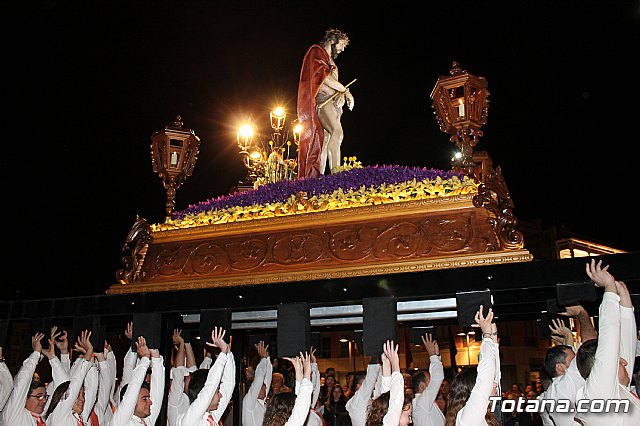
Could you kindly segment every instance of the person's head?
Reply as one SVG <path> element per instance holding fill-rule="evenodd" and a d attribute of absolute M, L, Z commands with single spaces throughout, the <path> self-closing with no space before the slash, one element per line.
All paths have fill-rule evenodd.
<path fill-rule="evenodd" d="M 552 378 L 555 377 L 564 375 L 568 369 L 575 355 L 571 347 L 564 345 L 557 345 L 550 348 L 546 352 L 544 362 L 544 367 L 547 372 Z"/>
<path fill-rule="evenodd" d="M 445 419 L 445 426 L 456 425 L 456 418 L 458 413 L 465 405 L 470 396 L 472 390 L 475 385 L 477 377 L 477 370 L 474 368 L 470 368 L 458 373 L 451 383 L 451 391 L 447 403 L 447 411 Z M 495 415 L 489 411 L 487 406 L 487 412 L 485 415 L 485 420 L 489 426 L 498 425 L 498 421 Z"/>
<path fill-rule="evenodd" d="M 274 394 L 269 401 L 266 408 L 262 424 L 272 426 L 282 426 L 286 423 L 292 412 L 295 403 L 296 397 L 293 392 L 279 392 L 281 393 Z"/>
<path fill-rule="evenodd" d="M 402 411 L 399 423 L 399 426 L 407 426 L 412 424 L 412 397 L 405 394 L 405 399 L 404 399 Z"/>
<path fill-rule="evenodd" d="M 71 381 L 66 381 L 59 384 L 54 391 L 51 397 L 51 401 L 49 405 L 46 413 L 46 417 L 50 416 L 53 412 L 62 398 L 64 397 L 68 390 Z M 82 388 L 79 393 L 72 410 L 74 413 L 81 414 L 83 410 L 84 406 L 84 388 Z"/>
<path fill-rule="evenodd" d="M 597 339 L 592 339 L 583 343 L 578 350 L 576 357 L 576 363 L 581 376 L 586 380 L 589 376 L 594 364 L 598 341 Z M 630 378 L 626 367 L 628 363 L 624 358 L 620 357 L 618 364 L 618 382 L 624 386 L 628 386 L 630 382 Z"/>
<path fill-rule="evenodd" d="M 412 380 L 413 390 L 415 394 L 423 393 L 427 387 L 429 383 L 430 379 L 430 374 L 425 371 L 419 371 L 413 374 Z"/>
<path fill-rule="evenodd" d="M 341 385 L 336 383 L 332 386 L 331 391 L 329 398 L 330 403 L 334 403 L 339 401 L 344 398 L 344 393 L 343 389 Z"/>
<path fill-rule="evenodd" d="M 406 373 L 402 373 L 404 384 L 405 389 L 408 388 L 412 388 L 412 378 L 411 374 L 404 372 Z"/>
<path fill-rule="evenodd" d="M 150 395 L 150 390 L 149 385 L 144 381 L 141 386 L 140 390 L 134 411 L 134 414 L 138 417 L 142 419 L 147 417 L 151 414 L 151 410 L 152 402 Z"/>
<path fill-rule="evenodd" d="M 327 375 L 325 378 L 325 385 L 327 389 L 332 389 L 333 387 L 336 383 L 335 376 L 333 375 Z"/>
<path fill-rule="evenodd" d="M 191 377 L 187 391 L 187 395 L 191 404 L 197 399 L 200 392 L 203 388 L 207 379 L 210 370 L 206 369 L 199 369 L 192 373 L 191 372 Z M 214 394 L 212 398 L 208 407 L 208 411 L 214 410 L 218 408 L 219 402 L 222 395 L 218 389 Z"/>
<path fill-rule="evenodd" d="M 525 387 L 524 391 L 525 395 L 529 392 L 533 390 L 533 385 L 529 384 L 528 383 Z"/>
<path fill-rule="evenodd" d="M 351 382 L 350 389 L 350 395 L 352 395 L 359 390 L 366 377 L 366 373 L 360 372 L 356 372 L 358 373 L 355 373 Z"/>
<path fill-rule="evenodd" d="M 439 392 L 436 397 L 435 402 L 442 412 L 442 413 L 446 413 L 447 401 L 445 394 L 443 392 Z"/>
<path fill-rule="evenodd" d="M 346 47 L 349 43 L 349 39 L 345 32 L 335 29 L 330 29 L 326 31 L 326 32 L 321 44 L 325 45 L 326 43 L 330 43 L 331 47 L 332 57 L 336 58 L 338 54 L 342 52 Z"/>
<path fill-rule="evenodd" d="M 25 403 L 25 409 L 35 414 L 40 415 L 43 413 L 46 404 L 49 397 L 47 394 L 45 384 L 37 380 L 33 379 L 30 385 Z"/>
<path fill-rule="evenodd" d="M 531 389 L 525 393 L 525 397 L 530 400 L 532 400 L 537 399 L 538 395 L 537 391 L 535 389 Z"/>
<path fill-rule="evenodd" d="M 440 391 L 446 396 L 448 396 L 451 391 L 451 385 L 449 380 L 445 378 L 442 382 L 440 387 Z"/>
<path fill-rule="evenodd" d="M 274 372 L 272 375 L 271 385 L 271 389 L 274 394 L 278 393 L 284 385 L 285 381 L 283 374 L 282 374 L 278 372 Z"/>
<path fill-rule="evenodd" d="M 543 385 L 541 380 L 538 380 L 535 385 L 535 389 L 538 394 L 541 394 L 543 390 Z"/>
<path fill-rule="evenodd" d="M 383 419 L 387 412 L 389 407 L 390 392 L 388 391 L 383 393 L 377 398 L 373 399 L 368 409 L 366 421 L 366 426 L 381 426 L 383 423 Z M 404 426 L 411 424 L 412 420 L 412 402 L 411 398 L 405 395 L 402 412 L 399 425 Z"/>

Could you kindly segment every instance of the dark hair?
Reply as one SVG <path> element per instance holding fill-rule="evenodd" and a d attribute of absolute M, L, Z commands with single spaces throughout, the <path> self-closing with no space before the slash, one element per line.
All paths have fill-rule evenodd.
<path fill-rule="evenodd" d="M 46 389 L 45 383 L 41 381 L 36 379 L 32 379 L 28 392 L 28 394 L 30 394 L 36 389 L 41 388 L 41 387 Z"/>
<path fill-rule="evenodd" d="M 69 379 L 59 384 L 56 388 L 51 398 L 51 401 L 46 412 L 45 417 L 47 417 L 52 414 L 62 397 L 67 391 L 70 384 Z"/>
<path fill-rule="evenodd" d="M 540 382 L 542 386 L 543 390 L 547 390 L 551 384 L 552 383 L 552 379 L 548 373 L 547 374 L 546 368 L 540 368 L 539 371 Z"/>
<path fill-rule="evenodd" d="M 292 392 L 281 392 L 276 394 L 270 399 L 265 412 L 262 425 L 265 426 L 281 426 L 285 424 L 290 416 L 295 405 L 296 395 Z"/>
<path fill-rule="evenodd" d="M 418 371 L 413 374 L 412 379 L 412 385 L 414 393 L 418 393 L 420 390 L 420 384 L 423 383 L 426 385 L 427 383 L 426 375 L 424 371 Z"/>
<path fill-rule="evenodd" d="M 366 377 L 366 373 L 362 372 L 358 372 L 356 373 L 355 373 L 351 382 L 349 396 L 351 397 L 357 390 L 357 385 L 362 384 Z"/>
<path fill-rule="evenodd" d="M 470 395 L 472 390 L 476 383 L 477 375 L 477 368 L 470 368 L 458 373 L 451 383 L 451 390 L 447 402 L 447 411 L 445 419 L 445 426 L 454 426 L 456 423 L 456 418 L 458 413 L 465 405 Z M 497 426 L 499 423 L 495 415 L 487 409 L 487 413 L 485 415 L 485 420 L 489 426 Z"/>
<path fill-rule="evenodd" d="M 557 376 L 556 367 L 556 363 L 562 363 L 566 362 L 567 355 L 566 350 L 568 349 L 572 350 L 570 346 L 564 345 L 557 345 L 550 348 L 546 351 L 544 362 L 544 367 L 547 372 L 550 376 L 552 378 Z"/>
<path fill-rule="evenodd" d="M 390 392 L 388 391 L 381 394 L 379 397 L 372 400 L 367 412 L 366 422 L 366 426 L 382 426 L 384 417 L 387 414 L 389 406 Z M 405 394 L 402 408 L 404 412 L 405 407 L 412 404 L 412 399 Z"/>
<path fill-rule="evenodd" d="M 128 387 L 128 383 L 127 382 L 120 390 L 120 397 L 121 401 L 123 399 L 125 394 Z M 150 387 L 148 383 L 143 381 L 141 385 L 140 389 L 146 389 L 150 391 Z"/>
<path fill-rule="evenodd" d="M 204 386 L 208 376 L 210 370 L 206 369 L 198 369 L 192 373 L 188 386 L 187 393 L 190 403 L 192 403 L 197 399 L 198 395 Z"/>
<path fill-rule="evenodd" d="M 344 391 L 341 385 L 337 383 L 335 383 L 330 390 L 328 395 L 328 399 L 329 403 L 333 403 L 342 401 L 346 401 L 346 397 L 344 393 Z M 336 388 L 340 390 L 340 397 L 338 401 L 334 401 L 333 394 L 333 390 L 336 389 Z"/>
<path fill-rule="evenodd" d="M 589 376 L 591 371 L 594 364 L 598 341 L 597 339 L 591 339 L 587 341 L 582 343 L 577 352 L 576 359 L 576 364 L 581 376 L 586 380 Z"/>

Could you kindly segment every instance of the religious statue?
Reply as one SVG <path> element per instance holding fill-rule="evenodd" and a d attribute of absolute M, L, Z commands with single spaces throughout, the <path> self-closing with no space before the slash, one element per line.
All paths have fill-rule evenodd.
<path fill-rule="evenodd" d="M 338 69 L 334 61 L 338 55 L 345 49 L 349 42 L 347 35 L 336 29 L 329 29 L 320 43 L 312 45 L 305 54 L 302 65 L 298 90 L 297 107 L 298 119 L 303 127 L 298 148 L 298 178 L 317 177 L 324 174 L 328 163 L 330 173 L 335 173 L 340 165 L 341 157 L 341 145 L 343 138 L 343 131 L 341 123 L 342 108 L 346 101 L 348 109 L 352 110 L 354 105 L 354 99 L 348 87 L 351 83 L 344 85 L 338 80 Z"/>

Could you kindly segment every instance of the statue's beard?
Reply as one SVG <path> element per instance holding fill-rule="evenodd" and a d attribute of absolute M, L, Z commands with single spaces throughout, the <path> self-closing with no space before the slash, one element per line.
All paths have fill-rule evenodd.
<path fill-rule="evenodd" d="M 336 59 L 339 53 L 336 48 L 336 46 L 337 45 L 333 44 L 331 46 L 331 55 L 333 59 Z"/>

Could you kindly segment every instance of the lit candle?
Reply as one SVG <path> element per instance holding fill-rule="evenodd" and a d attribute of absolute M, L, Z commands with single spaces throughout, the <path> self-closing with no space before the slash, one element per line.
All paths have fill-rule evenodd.
<path fill-rule="evenodd" d="M 173 151 L 170 158 L 170 162 L 171 166 L 177 166 L 178 162 L 178 156 L 177 152 Z"/>
<path fill-rule="evenodd" d="M 464 117 L 465 115 L 465 108 L 464 103 L 462 99 L 459 99 L 459 104 L 458 109 L 459 117 Z"/>

